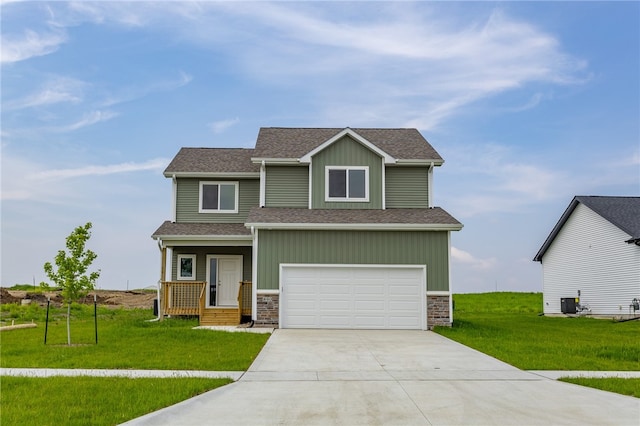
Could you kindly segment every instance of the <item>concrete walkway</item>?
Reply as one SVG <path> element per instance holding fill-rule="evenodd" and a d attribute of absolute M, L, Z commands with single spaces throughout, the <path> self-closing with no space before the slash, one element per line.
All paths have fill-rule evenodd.
<path fill-rule="evenodd" d="M 549 425 L 638 425 L 640 420 L 640 399 L 555 381 L 537 374 L 523 371 L 431 332 L 406 331 L 276 330 L 248 371 L 236 382 L 131 421 L 126 425 L 272 425 L 378 424 L 387 425 Z"/>

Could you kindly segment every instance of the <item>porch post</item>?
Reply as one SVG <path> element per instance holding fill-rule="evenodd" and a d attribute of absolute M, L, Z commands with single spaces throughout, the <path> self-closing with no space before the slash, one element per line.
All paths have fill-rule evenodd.
<path fill-rule="evenodd" d="M 161 295 L 163 292 L 163 287 L 166 281 L 166 253 L 167 249 L 163 244 L 161 251 L 161 259 L 160 290 L 158 294 L 158 313 L 161 321 L 164 321 L 163 304 L 161 299 Z"/>

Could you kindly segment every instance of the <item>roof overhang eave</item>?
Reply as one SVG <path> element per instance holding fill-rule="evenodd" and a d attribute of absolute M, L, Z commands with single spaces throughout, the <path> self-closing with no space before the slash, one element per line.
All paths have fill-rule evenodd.
<path fill-rule="evenodd" d="M 397 159 L 396 162 L 397 165 L 413 165 L 432 166 L 430 165 L 436 166 L 440 166 L 445 163 L 443 159 Z"/>
<path fill-rule="evenodd" d="M 249 228 L 262 229 L 300 230 L 359 230 L 382 231 L 457 231 L 463 229 L 463 224 L 399 224 L 389 223 L 383 224 L 357 223 L 272 223 L 257 222 L 253 223 L 246 223 L 245 226 Z"/>
<path fill-rule="evenodd" d="M 181 178 L 260 178 L 260 172 L 164 172 L 164 176 L 168 178 L 174 178 L 172 177 Z"/>
<path fill-rule="evenodd" d="M 262 164 L 263 162 L 268 165 L 289 165 L 300 164 L 300 160 L 297 158 L 273 158 L 259 157 L 250 158 L 252 162 L 258 164 Z"/>

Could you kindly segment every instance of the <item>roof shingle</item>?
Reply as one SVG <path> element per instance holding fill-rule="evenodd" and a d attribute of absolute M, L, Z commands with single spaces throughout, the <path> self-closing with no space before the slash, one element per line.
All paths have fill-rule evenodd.
<path fill-rule="evenodd" d="M 246 221 L 247 224 L 264 224 L 268 223 L 279 224 L 359 224 L 382 225 L 386 224 L 395 225 L 450 225 L 455 227 L 463 225 L 441 208 L 437 207 L 428 209 L 388 209 L 384 210 L 370 209 L 317 209 L 295 208 L 252 208 Z"/>
<path fill-rule="evenodd" d="M 254 152 L 254 158 L 300 158 L 345 129 L 341 128 L 279 128 L 269 127 L 260 129 Z M 442 160 L 442 158 L 437 152 L 416 129 L 400 128 L 392 129 L 370 128 L 353 128 L 352 130 L 376 146 L 397 159 Z"/>
<path fill-rule="evenodd" d="M 254 155 L 254 149 L 234 148 L 181 148 L 178 153 L 164 171 L 164 175 L 170 175 L 174 173 L 234 173 L 259 172 L 259 165 L 251 163 L 251 159 Z"/>
<path fill-rule="evenodd" d="M 152 235 L 152 237 L 181 236 L 251 236 L 250 230 L 245 227 L 243 223 L 176 223 L 169 221 L 165 221 Z"/>

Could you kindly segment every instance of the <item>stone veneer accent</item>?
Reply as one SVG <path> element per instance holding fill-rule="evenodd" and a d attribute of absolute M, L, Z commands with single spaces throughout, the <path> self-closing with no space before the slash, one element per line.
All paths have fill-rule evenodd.
<path fill-rule="evenodd" d="M 427 327 L 430 331 L 435 326 L 451 326 L 451 318 L 449 308 L 449 295 L 427 295 Z"/>
<path fill-rule="evenodd" d="M 257 293 L 257 308 L 255 324 L 256 326 L 275 327 L 279 327 L 279 294 L 263 294 Z"/>

